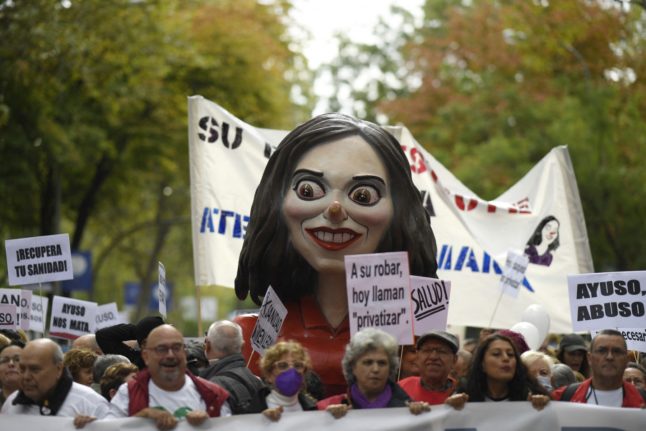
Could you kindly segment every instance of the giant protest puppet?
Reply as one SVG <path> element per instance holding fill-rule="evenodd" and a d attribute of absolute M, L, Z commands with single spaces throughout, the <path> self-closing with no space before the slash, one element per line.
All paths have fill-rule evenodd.
<path fill-rule="evenodd" d="M 235 288 L 238 298 L 243 299 L 249 295 L 259 306 L 270 285 L 286 305 L 288 313 L 280 334 L 280 339 L 297 341 L 307 348 L 312 359 L 313 370 L 320 376 L 328 395 L 344 392 L 347 386 L 340 365 L 350 336 L 344 260 L 345 255 L 400 251 L 408 251 L 411 275 L 436 277 L 436 246 L 428 215 L 423 207 L 419 192 L 412 182 L 409 162 L 396 139 L 382 128 L 372 123 L 341 114 L 324 114 L 314 118 L 296 128 L 285 137 L 269 160 L 254 197 L 247 231 L 240 256 Z M 243 328 L 245 339 L 249 341 L 257 315 L 241 315 L 236 320 Z M 245 343 L 245 357 L 252 355 L 250 343 Z M 257 357 L 249 364 L 258 374 Z"/>

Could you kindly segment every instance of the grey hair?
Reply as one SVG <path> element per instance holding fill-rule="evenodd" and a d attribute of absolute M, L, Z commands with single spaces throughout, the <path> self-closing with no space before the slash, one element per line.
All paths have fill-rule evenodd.
<path fill-rule="evenodd" d="M 398 345 L 394 337 L 387 333 L 379 329 L 373 328 L 366 328 L 355 334 L 350 340 L 346 347 L 344 356 L 342 360 L 342 368 L 344 376 L 349 386 L 355 383 L 356 379 L 353 374 L 352 369 L 358 359 L 366 353 L 374 350 L 383 349 L 387 354 L 389 361 L 389 377 L 392 382 L 396 381 L 397 370 L 399 366 Z"/>
<path fill-rule="evenodd" d="M 554 364 L 551 368 L 552 374 L 551 381 L 552 385 L 555 389 L 561 387 L 569 385 L 576 382 L 576 377 L 572 369 L 568 366 L 564 364 Z"/>
<path fill-rule="evenodd" d="M 122 355 L 116 354 L 107 354 L 101 355 L 95 360 L 93 367 L 93 376 L 94 382 L 99 382 L 103 376 L 106 370 L 112 365 L 119 363 L 130 363 L 130 360 L 126 357 Z"/>
<path fill-rule="evenodd" d="M 529 350 L 522 353 L 521 356 L 521 360 L 525 366 L 525 367 L 529 368 L 537 359 L 542 359 L 546 362 L 549 367 L 552 367 L 555 363 L 554 359 L 550 356 L 540 351 L 535 351 Z"/>
<path fill-rule="evenodd" d="M 54 364 L 58 365 L 59 364 L 63 364 L 64 360 L 64 354 L 59 344 L 55 343 L 53 343 L 55 346 L 53 350 L 53 360 Z"/>
<path fill-rule="evenodd" d="M 207 334 L 207 338 L 214 349 L 219 351 L 227 355 L 229 355 L 241 352 L 243 344 L 242 328 L 237 323 L 226 320 L 213 322 L 209 328 Z"/>

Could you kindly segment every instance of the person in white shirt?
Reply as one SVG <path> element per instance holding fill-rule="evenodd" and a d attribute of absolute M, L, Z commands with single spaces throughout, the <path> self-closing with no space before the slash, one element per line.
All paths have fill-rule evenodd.
<path fill-rule="evenodd" d="M 34 340 L 28 343 L 22 352 L 20 359 L 20 383 L 21 389 L 8 397 L 2 408 L 2 414 L 19 414 L 70 417 L 75 417 L 75 426 L 80 427 L 95 419 L 104 417 L 109 409 L 109 402 L 90 388 L 73 382 L 71 374 L 63 365 L 63 354 L 61 348 L 53 340 L 43 338 Z"/>

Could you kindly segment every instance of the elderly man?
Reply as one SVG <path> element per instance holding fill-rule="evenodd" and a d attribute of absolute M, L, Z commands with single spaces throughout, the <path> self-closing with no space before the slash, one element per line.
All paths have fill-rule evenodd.
<path fill-rule="evenodd" d="M 265 387 L 263 382 L 246 367 L 245 360 L 241 353 L 243 344 L 242 329 L 238 324 L 227 320 L 215 321 L 209 328 L 205 342 L 205 353 L 210 365 L 202 371 L 201 376 L 225 388 L 230 394 L 229 402 L 233 414 L 255 413 L 264 409 L 257 394 Z"/>
<path fill-rule="evenodd" d="M 551 394 L 554 400 L 566 401 L 613 407 L 646 407 L 646 394 L 642 393 L 634 386 L 623 381 L 623 374 L 628 362 L 627 345 L 621 333 L 615 330 L 607 329 L 598 333 L 590 345 L 587 358 L 592 371 L 592 377 L 580 383 L 576 383 L 556 390 Z"/>
<path fill-rule="evenodd" d="M 417 342 L 417 359 L 420 372 L 420 376 L 407 377 L 398 383 L 414 401 L 424 401 L 430 404 L 441 404 L 455 391 L 456 381 L 449 376 L 456 362 L 456 356 L 459 346 L 457 338 L 453 335 L 444 331 L 432 331 L 421 336 Z"/>
<path fill-rule="evenodd" d="M 227 402 L 228 393 L 218 385 L 193 375 L 187 371 L 187 362 L 182 334 L 171 325 L 165 324 L 154 328 L 148 336 L 142 354 L 142 358 L 147 368 L 141 371 L 126 385 L 122 385 L 112 400 L 110 410 L 106 418 L 134 416 L 153 419 L 159 429 L 169 429 L 175 427 L 179 419 L 185 418 L 190 425 L 198 426 L 210 417 L 226 416 L 231 414 L 230 408 Z"/>
<path fill-rule="evenodd" d="M 98 355 L 102 355 L 103 353 L 101 349 L 98 345 L 96 340 L 96 336 L 93 334 L 86 334 L 76 338 L 72 344 L 72 349 L 84 349 L 92 351 Z"/>
<path fill-rule="evenodd" d="M 63 364 L 63 354 L 59 345 L 48 339 L 37 339 L 28 343 L 22 351 L 20 361 L 20 380 L 21 390 L 15 392 L 8 397 L 2 408 L 2 413 L 68 417 L 76 417 L 75 424 L 81 426 L 95 418 L 103 418 L 109 410 L 109 404 L 104 398 L 88 387 L 73 382 L 72 377 Z"/>

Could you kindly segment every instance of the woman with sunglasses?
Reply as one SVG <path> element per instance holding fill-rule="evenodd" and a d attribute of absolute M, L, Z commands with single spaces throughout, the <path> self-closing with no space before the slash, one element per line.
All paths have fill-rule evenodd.
<path fill-rule="evenodd" d="M 311 367 L 311 360 L 306 350 L 296 341 L 281 341 L 267 349 L 260 362 L 260 367 L 264 380 L 269 386 L 259 392 L 259 405 L 263 408 L 262 413 L 272 421 L 278 421 L 283 412 L 293 412 L 311 410 L 316 410 L 316 400 L 305 391 L 305 374 Z"/>

